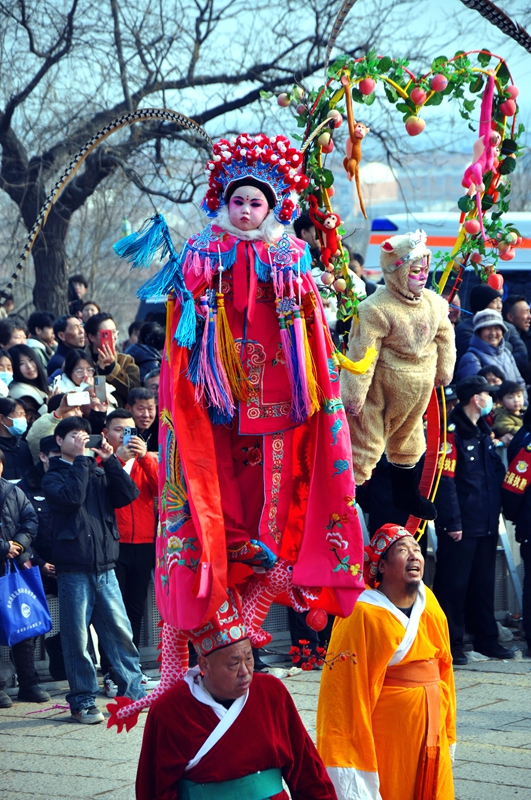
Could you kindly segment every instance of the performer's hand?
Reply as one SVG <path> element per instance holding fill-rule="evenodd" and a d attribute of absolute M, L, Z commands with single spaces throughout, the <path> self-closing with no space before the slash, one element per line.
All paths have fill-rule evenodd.
<path fill-rule="evenodd" d="M 462 531 L 451 531 L 453 532 L 448 532 L 448 534 L 455 542 L 461 541 L 462 537 Z"/>

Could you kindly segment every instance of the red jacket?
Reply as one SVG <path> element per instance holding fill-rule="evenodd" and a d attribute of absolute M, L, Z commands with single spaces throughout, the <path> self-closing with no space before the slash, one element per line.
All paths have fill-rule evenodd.
<path fill-rule="evenodd" d="M 116 516 L 121 544 L 139 544 L 152 543 L 155 538 L 157 521 L 154 502 L 158 495 L 158 459 L 156 454 L 149 452 L 141 459 L 135 458 L 130 475 L 134 483 L 138 488 L 141 494 L 130 504 L 116 510 Z"/>

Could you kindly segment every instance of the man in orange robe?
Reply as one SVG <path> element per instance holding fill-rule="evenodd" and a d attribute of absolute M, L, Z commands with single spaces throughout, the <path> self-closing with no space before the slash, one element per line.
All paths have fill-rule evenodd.
<path fill-rule="evenodd" d="M 453 800 L 454 794 L 451 764 L 455 747 L 455 691 L 447 621 L 433 593 L 422 582 L 424 560 L 417 542 L 406 530 L 396 525 L 384 525 L 375 535 L 367 548 L 366 581 L 374 587 L 361 593 L 351 617 L 335 621 L 328 654 L 354 651 L 356 660 L 338 661 L 333 669 L 323 672 L 317 715 L 317 747 L 341 800 Z"/>

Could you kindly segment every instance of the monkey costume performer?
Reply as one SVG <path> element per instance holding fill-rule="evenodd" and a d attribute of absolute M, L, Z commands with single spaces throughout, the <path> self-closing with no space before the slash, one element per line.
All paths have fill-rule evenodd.
<path fill-rule="evenodd" d="M 347 356 L 354 360 L 359 359 L 369 347 L 375 348 L 378 354 L 365 374 L 355 375 L 343 372 L 341 376 L 341 389 L 350 429 L 355 478 L 358 485 L 369 479 L 384 450 L 390 463 L 393 486 L 393 502 L 397 508 L 423 519 L 434 519 L 437 513 L 433 504 L 420 496 L 415 467 L 426 447 L 422 419 L 434 385 L 447 385 L 451 382 L 455 361 L 454 330 L 448 318 L 448 303 L 434 292 L 425 289 L 432 252 L 426 247 L 426 233 L 418 230 L 414 233 L 393 236 L 382 244 L 380 261 L 385 284 L 359 306 L 359 324 L 352 326 Z"/>

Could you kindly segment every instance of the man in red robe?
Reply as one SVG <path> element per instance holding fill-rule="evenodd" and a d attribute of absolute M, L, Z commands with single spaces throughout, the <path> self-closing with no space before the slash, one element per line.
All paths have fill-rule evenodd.
<path fill-rule="evenodd" d="M 320 758 L 284 685 L 274 677 L 253 672 L 253 653 L 241 617 L 236 593 L 229 589 L 229 600 L 222 605 L 212 620 L 191 635 L 198 657 L 198 666 L 189 670 L 184 680 L 153 704 L 147 720 L 137 775 L 136 800 L 214 800 L 218 797 L 246 800 L 287 799 L 289 795 L 282 789 L 282 778 L 289 788 L 292 800 L 336 800 L 336 793 Z"/>

